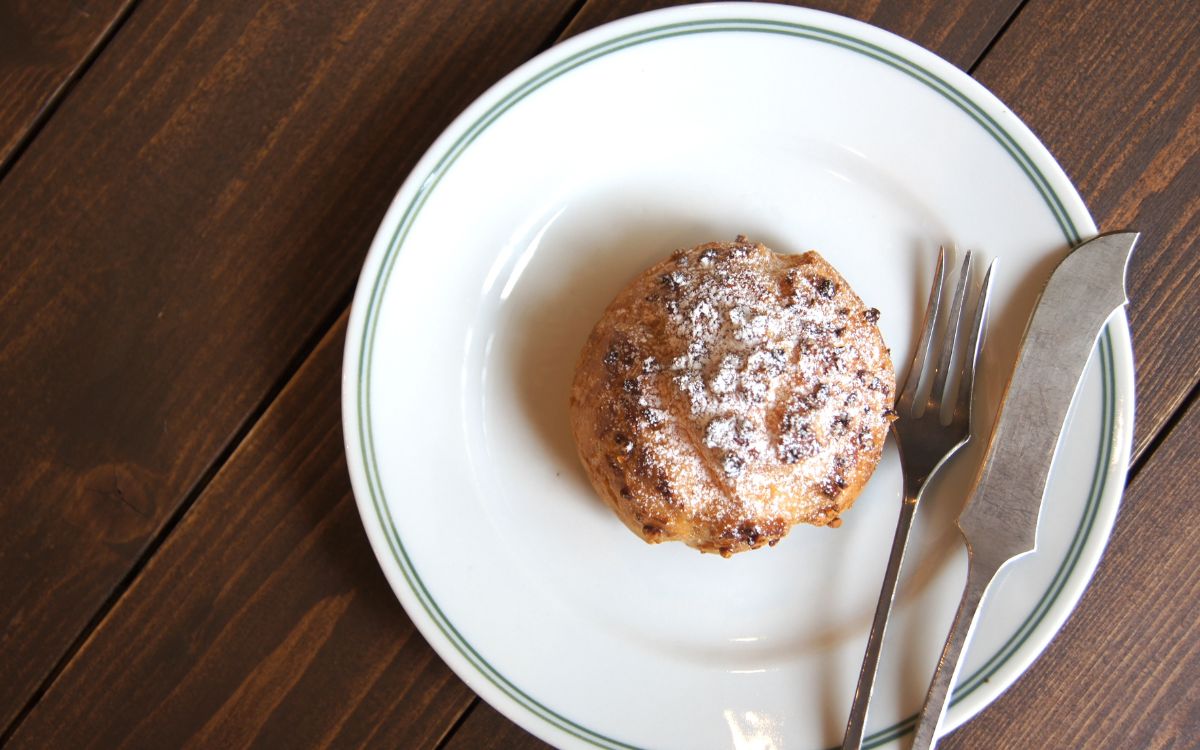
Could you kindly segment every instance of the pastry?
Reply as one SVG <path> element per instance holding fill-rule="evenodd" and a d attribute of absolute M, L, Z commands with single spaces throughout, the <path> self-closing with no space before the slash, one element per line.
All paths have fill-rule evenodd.
<path fill-rule="evenodd" d="M 712 242 L 678 252 L 639 275 L 611 303 L 589 336 L 578 362 L 570 400 L 572 428 L 581 460 L 598 494 L 630 529 L 650 543 L 674 540 L 723 556 L 776 543 L 797 523 L 837 526 L 879 462 L 890 419 L 895 386 L 892 365 L 877 324 L 880 311 L 866 307 L 837 271 L 816 253 L 778 254 L 741 236 L 733 243 Z"/>

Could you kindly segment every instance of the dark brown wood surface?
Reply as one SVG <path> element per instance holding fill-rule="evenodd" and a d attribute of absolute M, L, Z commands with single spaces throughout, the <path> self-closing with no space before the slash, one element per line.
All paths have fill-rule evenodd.
<path fill-rule="evenodd" d="M 982 62 L 974 76 L 995 93 L 1035 131 L 1072 178 L 1102 231 L 1134 228 L 1143 233 L 1128 276 L 1129 313 L 1137 370 L 1137 408 L 1134 453 L 1139 457 L 1200 379 L 1200 348 L 1195 346 L 1200 328 L 1200 255 L 1194 251 L 1200 238 L 1200 48 L 1200 12 L 1191 0 L 1174 0 L 1146 4 L 1091 0 L 1031 0 Z"/>
<path fill-rule="evenodd" d="M 809 2 L 780 3 L 797 5 L 845 16 L 873 24 L 924 46 L 964 70 L 971 68 L 1021 4 L 1020 0 L 967 0 L 952 3 L 929 0 L 813 0 Z M 588 0 L 566 30 L 566 37 L 634 13 L 687 4 L 687 0 Z"/>
<path fill-rule="evenodd" d="M 394 192 L 426 146 L 475 95 L 554 39 L 572 6 L 564 1 L 497 5 L 492 13 L 476 14 L 470 1 L 297 3 L 164 1 L 140 4 L 0 184 L 0 236 L 5 238 L 0 285 L 5 324 L 0 347 L 0 442 L 6 454 L 0 466 L 0 674 L 0 725 L 11 723 L 215 470 L 346 304 L 366 247 Z"/>
<path fill-rule="evenodd" d="M 347 476 L 338 409 L 340 360 L 345 327 L 343 315 L 249 434 L 12 738 L 12 747 L 241 747 L 296 747 L 312 744 L 432 747 L 474 697 L 437 657 L 407 619 L 378 568 L 360 523 Z"/>
<path fill-rule="evenodd" d="M 556 39 L 662 3 L 631 0 L 527 3 L 291 3 L 112 2 L 84 4 L 87 19 L 71 21 L 22 3 L 0 8 L 0 140 L 14 156 L 0 178 L 0 438 L 0 742 L 22 747 L 373 745 L 395 747 L 538 747 L 538 742 L 474 697 L 418 636 L 378 571 L 350 497 L 340 439 L 337 382 L 346 306 L 367 242 L 400 182 L 427 144 L 473 96 Z M 1044 656 L 1007 694 L 943 743 L 947 747 L 1191 747 L 1200 733 L 1196 526 L 1200 361 L 1196 350 L 1200 155 L 1200 15 L 1182 0 L 1149 4 L 1102 1 L 829 2 L 811 5 L 873 22 L 932 49 L 986 83 L 1040 135 L 1076 182 L 1102 229 L 1134 227 L 1145 234 L 1130 275 L 1131 317 L 1138 368 L 1137 464 L 1112 545 L 1080 608 Z M 53 60 L 26 52 L 54 48 Z"/>
<path fill-rule="evenodd" d="M 46 121 L 71 86 L 127 15 L 136 0 L 12 0 L 0 4 L 0 176 L 41 124 Z"/>

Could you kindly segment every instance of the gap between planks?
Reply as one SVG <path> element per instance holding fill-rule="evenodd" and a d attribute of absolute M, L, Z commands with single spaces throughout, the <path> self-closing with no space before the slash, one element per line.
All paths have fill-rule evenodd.
<path fill-rule="evenodd" d="M 149 542 L 142 554 L 119 581 L 7 727 L 0 734 L 0 748 L 5 746 L 90 637 L 107 617 L 189 511 L 308 359 L 323 339 L 351 307 L 356 285 L 351 285 L 310 333 L 260 399 L 247 413 L 227 442 L 185 495 L 184 499 Z M 138 5 L 139 0 L 129 0 L 80 65 L 63 83 L 13 150 L 9 158 L 0 165 L 0 181 L 4 178 L 41 131 L 66 97 L 116 35 Z M 588 0 L 576 0 L 568 12 L 536 48 L 535 57 L 559 41 Z M 443 746 L 475 707 L 480 699 L 475 695 L 447 730 L 436 746 Z"/>
<path fill-rule="evenodd" d="M 0 735 L 0 748 L 4 747 L 90 637 L 111 612 L 184 517 L 282 392 L 327 333 L 337 324 L 342 315 L 348 311 L 353 294 L 352 289 L 341 297 L 331 313 L 326 316 L 303 343 L 278 377 L 264 393 L 261 399 L 246 415 L 228 441 L 186 494 L 184 500 L 167 519 L 157 533 L 152 536 L 143 553 L 119 581 L 17 714 L 9 725 Z"/>
<path fill-rule="evenodd" d="M 82 645 L 102 622 L 229 459 L 329 331 L 350 306 L 354 291 L 353 286 L 344 292 L 335 306 L 313 330 L 256 405 L 246 416 L 223 448 L 186 494 L 185 499 L 150 542 L 142 555 L 117 585 L 12 722 L 0 736 L 0 747 L 5 744 L 74 657 Z M 76 69 L 64 80 L 4 162 L 0 164 L 0 181 L 6 176 L 95 61 L 127 21 L 139 4 L 139 0 L 129 0 Z M 1176 426 L 1188 409 L 1200 396 L 1200 383 L 1196 383 L 1157 430 L 1132 463 L 1126 479 L 1131 482 Z M 586 5 L 588 0 L 578 0 L 538 49 L 538 54 L 561 40 Z M 1018 17 L 1029 0 L 1022 0 L 982 51 L 966 70 L 972 75 Z M 444 748 L 477 708 L 480 699 L 475 695 L 438 741 L 436 748 Z"/>
<path fill-rule="evenodd" d="M 56 112 L 78 82 L 88 71 L 124 25 L 141 0 L 127 0 L 125 4 L 117 13 L 109 24 L 97 37 L 95 41 L 76 67 L 70 71 L 39 110 L 27 129 L 16 140 L 11 151 L 0 163 L 0 180 L 4 179 Z M 7 733 L 0 736 L 1 745 Z"/>

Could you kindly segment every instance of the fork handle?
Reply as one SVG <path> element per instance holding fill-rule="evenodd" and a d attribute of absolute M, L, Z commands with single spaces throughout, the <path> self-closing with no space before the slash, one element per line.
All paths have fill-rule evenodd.
<path fill-rule="evenodd" d="M 953 623 L 931 682 L 916 730 L 911 750 L 931 750 L 935 747 L 951 689 L 959 671 L 961 654 L 974 628 L 975 617 L 990 584 L 1000 567 L 979 563 L 973 557 L 969 563 L 966 587 Z"/>
<path fill-rule="evenodd" d="M 868 708 L 874 687 L 882 645 L 888 621 L 893 606 L 899 576 L 910 531 L 917 506 L 918 496 L 906 496 L 902 504 L 891 551 L 857 683 L 856 690 L 842 745 L 842 750 L 861 750 Z"/>

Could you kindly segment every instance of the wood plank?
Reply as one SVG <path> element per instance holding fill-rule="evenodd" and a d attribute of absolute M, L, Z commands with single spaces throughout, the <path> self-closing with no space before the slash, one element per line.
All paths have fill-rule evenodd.
<path fill-rule="evenodd" d="M 367 744 L 390 747 L 431 747 L 474 698 L 414 629 L 380 572 L 363 531 L 349 485 L 340 428 L 339 375 L 346 316 L 342 317 L 199 499 L 11 740 L 11 747 L 288 747 Z"/>
<path fill-rule="evenodd" d="M 44 0 L 40 2 L 16 2 L 0 3 L 0 95 L 0 176 L 4 172 L 18 147 L 61 98 L 86 64 L 103 46 L 121 20 L 132 7 L 134 0 Z"/>
<path fill-rule="evenodd" d="M 485 706 L 481 706 L 480 709 L 473 713 L 467 720 L 460 731 L 464 738 L 470 739 L 472 737 L 476 737 L 485 738 L 491 736 L 488 731 L 486 723 L 482 724 L 475 721 L 476 715 L 477 714 L 481 717 L 486 717 L 489 713 L 493 713 Z M 511 725 L 503 726 L 496 730 L 500 732 L 499 736 L 511 739 L 511 742 L 505 742 L 503 746 L 515 746 L 520 741 L 515 738 L 525 736 L 515 727 Z M 307 649 L 301 648 L 295 648 L 294 652 L 298 653 L 307 653 Z M 293 646 L 290 646 L 281 653 L 293 653 Z M 528 742 L 532 745 L 537 743 L 530 738 L 528 738 Z M 286 663 L 288 659 L 282 659 L 280 663 Z M 73 664 L 71 669 L 75 669 L 77 667 Z M 89 643 L 88 648 L 91 648 L 91 643 Z M 164 547 L 164 553 L 168 547 Z M 25 737 L 24 733 L 22 733 L 21 737 Z M 268 664 L 272 662 L 267 659 Z M 121 606 L 125 606 L 123 601 Z M 459 735 L 454 735 L 457 739 Z M 108 626 L 107 621 L 104 625 Z M 146 572 L 149 573 L 149 567 Z M 978 745 L 969 745 L 973 747 Z M 496 747 L 500 745 L 492 745 Z M 169 544 L 173 543 L 173 541 L 168 543 Z M 141 585 L 140 580 L 138 585 Z M 373 690 L 371 695 L 374 695 Z M 456 739 L 455 742 L 460 742 Z M 179 528 L 182 530 L 183 526 Z M 85 648 L 85 655 L 87 652 Z M 1189 735 L 1182 735 L 1185 737 Z M 50 694 L 53 695 L 54 691 Z"/>
<path fill-rule="evenodd" d="M 1200 735 L 1200 586 L 1195 571 L 1200 568 L 1200 513 L 1196 513 L 1197 473 L 1200 468 L 1200 400 L 1194 400 L 1127 490 L 1124 506 L 1103 563 L 1075 613 L 1044 654 L 1010 691 L 940 745 L 948 750 L 975 748 L 1150 748 L 1195 747 Z"/>
<path fill-rule="evenodd" d="M 487 703 L 478 699 L 462 724 L 445 745 L 443 750 L 547 750 L 550 746 L 509 721 Z"/>
<path fill-rule="evenodd" d="M 481 5 L 474 2 L 358 0 L 334 3 L 144 1 L 0 185 L 0 307 L 5 313 L 0 335 L 0 440 L 0 623 L 0 728 L 9 725 L 159 533 L 293 368 L 345 306 L 369 241 L 397 187 L 427 145 L 475 95 L 554 38 L 571 6 L 567 0 Z"/>
<path fill-rule="evenodd" d="M 797 5 L 834 13 L 864 21 L 897 34 L 930 49 L 960 68 L 968 69 L 977 61 L 988 45 L 1020 5 L 1020 0 L 945 2 L 937 0 L 914 0 L 907 2 L 887 0 L 805 0 L 800 2 L 785 2 L 780 4 Z M 689 3 L 689 0 L 590 0 L 570 24 L 565 35 L 570 36 L 609 21 L 639 12 Z"/>
<path fill-rule="evenodd" d="M 1144 233 L 1129 272 L 1130 319 L 1138 370 L 1135 454 L 1139 456 L 1200 378 L 1200 349 L 1193 344 L 1200 325 L 1200 193 L 1200 43 L 1200 15 L 1193 0 L 1172 0 L 1147 4 L 1109 0 L 1031 0 L 975 74 L 1034 129 L 1075 182 L 1102 231 L 1132 228 Z"/>

